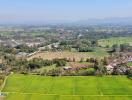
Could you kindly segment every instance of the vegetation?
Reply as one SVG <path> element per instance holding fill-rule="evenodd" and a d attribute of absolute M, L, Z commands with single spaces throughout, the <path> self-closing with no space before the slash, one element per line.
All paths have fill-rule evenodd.
<path fill-rule="evenodd" d="M 132 45 L 132 37 L 111 37 L 113 38 L 105 39 L 100 39 L 98 42 L 99 46 L 106 47 L 111 47 L 116 44 L 120 45 L 121 44 L 127 44 Z"/>
<path fill-rule="evenodd" d="M 71 59 L 75 58 L 76 61 L 80 61 L 81 58 L 85 58 L 83 59 L 85 60 L 90 57 L 94 57 L 93 58 L 97 57 L 102 58 L 109 55 L 109 54 L 105 49 L 99 48 L 95 48 L 95 51 L 93 52 L 81 52 L 67 51 L 60 51 L 54 52 L 50 51 L 48 52 L 44 52 L 38 53 L 34 55 L 27 58 L 29 60 L 33 59 L 34 58 L 40 58 L 47 59 L 52 60 L 50 59 L 61 58 L 59 59 L 66 58 Z"/>
<path fill-rule="evenodd" d="M 33 26 L 35 27 L 22 28 L 23 31 L 17 32 L 12 30 L 11 32 L 5 28 L 7 31 L 0 33 L 0 43 L 1 41 L 0 50 L 0 85 L 5 81 L 5 77 L 9 75 L 9 77 L 6 82 L 4 89 L 2 91 L 7 100 L 15 100 L 17 97 L 21 100 L 44 100 L 42 99 L 51 100 L 92 100 L 90 99 L 97 100 L 132 100 L 132 87 L 131 83 L 132 75 L 132 39 L 131 30 L 130 26 L 126 27 L 120 26 L 122 31 L 116 31 L 120 30 L 119 27 L 113 26 L 112 27 L 94 26 L 90 27 L 78 26 L 69 27 L 65 26 L 49 26 L 43 29 L 43 26 L 39 27 Z M 11 73 L 16 73 L 12 75 L 10 75 Z M 103 30 L 109 30 L 108 32 Z M 113 77 L 112 75 L 117 75 Z M 118 75 L 123 75 L 121 76 L 116 76 Z"/>
<path fill-rule="evenodd" d="M 127 66 L 132 66 L 132 62 L 128 62 L 130 63 L 127 63 Z"/>
<path fill-rule="evenodd" d="M 15 74 L 17 75 L 10 75 L 8 79 L 5 87 L 2 91 L 6 96 L 6 100 L 14 100 L 15 98 L 19 98 L 19 100 L 23 100 L 27 99 L 30 100 L 34 100 L 38 99 L 41 100 L 45 99 L 50 100 L 83 100 L 92 100 L 90 99 L 96 100 L 100 99 L 103 100 L 107 100 L 105 99 L 112 100 L 131 100 L 132 98 L 132 89 L 131 80 L 128 79 L 124 76 L 96 77 L 92 76 L 86 77 L 45 77 L 29 75 L 21 75 Z"/>

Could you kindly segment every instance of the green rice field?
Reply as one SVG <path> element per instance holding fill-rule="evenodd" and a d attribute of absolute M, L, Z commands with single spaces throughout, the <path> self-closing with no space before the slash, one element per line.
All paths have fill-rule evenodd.
<path fill-rule="evenodd" d="M 89 76 L 85 77 L 81 76 L 55 77 L 49 77 L 30 75 L 23 75 L 16 74 L 9 76 L 7 80 L 4 88 L 2 91 L 5 96 L 5 100 L 132 100 L 132 80 L 129 79 L 125 76 L 107 76 L 101 77 Z"/>

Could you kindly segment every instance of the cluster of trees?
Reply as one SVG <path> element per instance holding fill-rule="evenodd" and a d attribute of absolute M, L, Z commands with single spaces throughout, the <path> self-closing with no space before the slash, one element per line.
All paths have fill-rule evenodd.
<path fill-rule="evenodd" d="M 0 45 L 0 51 L 1 53 L 5 53 L 16 54 L 16 50 L 14 48 L 8 47 L 7 47 Z"/>
<path fill-rule="evenodd" d="M 120 44 L 116 44 L 112 46 L 111 51 L 112 52 L 132 52 L 132 46 L 131 46 L 128 44 L 122 44 L 118 45 Z"/>
<path fill-rule="evenodd" d="M 79 52 L 93 52 L 94 51 L 94 47 L 98 46 L 98 42 L 96 41 L 90 41 L 86 39 L 81 39 L 77 41 L 76 42 L 74 46 Z"/>
<path fill-rule="evenodd" d="M 62 76 L 62 69 L 60 68 L 55 68 L 57 69 L 45 70 L 47 69 L 41 70 L 37 71 L 39 70 L 36 70 L 34 72 L 35 74 L 43 76 Z"/>
<path fill-rule="evenodd" d="M 67 50 L 71 51 L 72 48 L 75 48 L 77 51 L 82 52 L 93 52 L 94 51 L 94 47 L 98 46 L 98 42 L 96 40 L 90 41 L 87 39 L 74 39 L 72 40 L 66 40 L 60 41 L 60 44 L 58 48 L 56 49 L 63 50 Z"/>
<path fill-rule="evenodd" d="M 57 68 L 58 67 L 61 67 L 66 65 L 66 60 L 64 59 L 58 59 L 48 60 L 44 60 L 40 58 L 35 58 L 33 59 L 29 61 L 28 61 L 24 59 L 16 60 L 16 62 L 15 66 L 16 70 L 20 71 L 24 72 L 23 71 L 27 72 L 27 71 L 31 72 L 32 70 L 44 67 L 50 66 L 55 64 Z"/>
<path fill-rule="evenodd" d="M 128 78 L 132 79 L 132 69 L 128 71 Z"/>
<path fill-rule="evenodd" d="M 65 50 L 71 51 L 72 47 L 69 45 L 61 45 L 56 49 L 64 51 Z"/>
<path fill-rule="evenodd" d="M 101 59 L 96 59 L 94 65 L 95 70 L 96 69 L 95 75 L 100 76 L 106 75 L 107 73 L 107 72 L 106 68 L 104 64 L 105 60 L 103 59 L 99 60 Z"/>
<path fill-rule="evenodd" d="M 16 54 L 20 52 L 31 53 L 32 53 L 38 50 L 37 47 L 29 47 L 25 45 L 19 45 L 13 48 L 14 47 L 4 46 L 0 45 L 0 52 L 11 54 Z"/>
<path fill-rule="evenodd" d="M 16 50 L 17 48 L 18 52 L 22 52 L 31 53 L 37 51 L 37 47 L 29 47 L 25 45 L 19 45 L 15 47 Z"/>
<path fill-rule="evenodd" d="M 76 74 L 77 75 L 82 76 L 86 76 L 95 75 L 96 71 L 94 68 L 86 68 L 88 69 L 83 69 L 78 71 Z"/>

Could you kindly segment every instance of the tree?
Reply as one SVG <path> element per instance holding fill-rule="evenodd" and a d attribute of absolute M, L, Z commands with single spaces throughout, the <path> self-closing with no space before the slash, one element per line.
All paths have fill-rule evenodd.
<path fill-rule="evenodd" d="M 107 73 L 106 67 L 104 66 L 102 62 L 97 60 L 95 64 L 95 67 L 94 67 L 97 71 L 96 70 L 96 75 L 103 76 L 101 75 L 106 75 Z"/>
<path fill-rule="evenodd" d="M 94 75 L 96 71 L 94 68 L 89 68 L 85 69 L 78 71 L 79 74 L 78 75 L 86 76 L 90 75 Z M 77 72 L 76 72 L 76 73 L 77 73 Z"/>
<path fill-rule="evenodd" d="M 90 62 L 90 59 L 88 58 L 87 57 L 86 62 Z"/>
<path fill-rule="evenodd" d="M 116 44 L 115 43 L 112 47 L 112 52 L 120 52 L 120 45 Z"/>
<path fill-rule="evenodd" d="M 109 64 L 108 57 L 104 57 L 103 62 L 104 65 L 108 65 Z"/>
<path fill-rule="evenodd" d="M 45 69 L 40 71 L 40 75 L 45 76 L 47 75 L 47 70 Z"/>
<path fill-rule="evenodd" d="M 132 47 L 128 44 L 121 44 L 120 47 L 120 51 L 123 52 L 128 51 L 132 51 Z"/>
<path fill-rule="evenodd" d="M 76 61 L 74 57 L 73 60 L 74 63 Z"/>
<path fill-rule="evenodd" d="M 98 46 L 98 41 L 97 40 L 93 40 L 92 42 L 91 40 L 91 44 L 94 48 L 94 46 Z"/>
<path fill-rule="evenodd" d="M 49 51 L 50 49 L 47 45 L 45 48 L 45 51 Z"/>
<path fill-rule="evenodd" d="M 50 70 L 48 74 L 51 76 L 59 76 L 61 72 L 61 70 L 59 69 L 54 69 Z"/>
<path fill-rule="evenodd" d="M 36 63 L 32 62 L 29 62 L 28 67 L 30 69 L 40 68 L 40 65 Z"/>
<path fill-rule="evenodd" d="M 53 63 L 56 64 L 56 67 L 61 67 L 66 65 L 66 60 L 64 59 L 55 59 L 54 58 Z"/>
<path fill-rule="evenodd" d="M 132 79 L 132 69 L 131 69 L 129 70 L 128 71 L 128 78 Z"/>
<path fill-rule="evenodd" d="M 95 58 L 91 58 L 90 57 L 89 62 L 94 63 L 95 62 Z"/>
<path fill-rule="evenodd" d="M 84 58 L 82 58 L 81 57 L 80 62 L 83 62 L 84 60 Z"/>
<path fill-rule="evenodd" d="M 97 70 L 99 66 L 100 63 L 100 59 L 96 58 L 94 61 L 94 68 Z"/>

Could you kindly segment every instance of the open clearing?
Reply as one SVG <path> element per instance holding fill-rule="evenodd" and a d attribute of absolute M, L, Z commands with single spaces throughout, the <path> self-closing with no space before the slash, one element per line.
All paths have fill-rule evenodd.
<path fill-rule="evenodd" d="M 81 76 L 57 77 L 47 77 L 31 75 L 23 75 L 15 74 L 17 75 L 13 75 L 9 76 L 6 82 L 5 88 L 1 91 L 6 95 L 6 99 L 4 100 L 14 100 L 18 99 L 21 100 L 132 100 L 132 81 L 130 80 L 124 76 L 115 76 L 97 77 L 91 76 L 85 77 Z"/>
<path fill-rule="evenodd" d="M 125 44 L 126 43 L 132 45 L 132 37 L 116 37 L 118 38 L 114 37 L 116 38 L 103 39 L 99 40 L 99 45 L 103 47 L 109 46 L 110 47 L 115 44 Z"/>
<path fill-rule="evenodd" d="M 47 59 L 51 60 L 55 58 L 68 58 L 69 59 L 70 57 L 71 61 L 74 57 L 76 60 L 76 61 L 80 61 L 81 57 L 82 58 L 85 60 L 90 57 L 101 57 L 108 56 L 108 52 L 107 54 L 106 50 L 99 48 L 97 48 L 95 52 L 71 52 L 67 51 L 57 52 L 41 52 L 34 55 L 28 58 L 28 60 L 30 60 L 34 58 L 40 58 Z"/>

